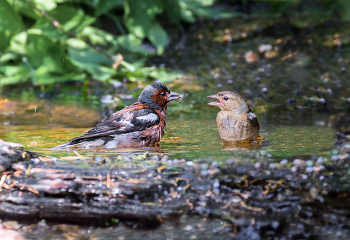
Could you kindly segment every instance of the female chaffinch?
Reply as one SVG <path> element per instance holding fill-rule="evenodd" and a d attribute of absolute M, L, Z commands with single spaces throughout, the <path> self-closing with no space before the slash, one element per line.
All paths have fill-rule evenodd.
<path fill-rule="evenodd" d="M 221 138 L 224 142 L 257 140 L 259 136 L 260 125 L 256 116 L 250 108 L 246 101 L 238 94 L 233 92 L 228 91 L 224 91 L 207 97 L 218 99 L 218 102 L 212 102 L 207 104 L 218 107 L 222 110 L 218 114 L 216 119 L 218 131 Z"/>

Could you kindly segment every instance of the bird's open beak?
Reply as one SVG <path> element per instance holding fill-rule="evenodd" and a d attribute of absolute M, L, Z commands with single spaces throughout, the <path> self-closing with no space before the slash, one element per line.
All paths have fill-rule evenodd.
<path fill-rule="evenodd" d="M 171 92 L 169 97 L 168 100 L 169 101 L 177 100 L 177 99 L 181 98 L 181 95 L 180 94 L 175 92 Z"/>
<path fill-rule="evenodd" d="M 222 102 L 219 101 L 217 102 L 211 102 L 207 104 L 210 105 L 220 107 L 220 103 Z M 206 96 L 210 98 L 218 99 L 218 96 L 216 95 L 209 95 L 211 96 Z"/>

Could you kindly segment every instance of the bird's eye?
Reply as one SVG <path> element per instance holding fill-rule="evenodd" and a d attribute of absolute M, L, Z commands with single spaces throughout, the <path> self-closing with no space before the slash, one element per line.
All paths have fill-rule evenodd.
<path fill-rule="evenodd" d="M 228 100 L 228 97 L 226 96 L 225 95 L 224 100 Z"/>
<path fill-rule="evenodd" d="M 163 96 L 165 96 L 167 94 L 164 92 L 159 93 Z"/>

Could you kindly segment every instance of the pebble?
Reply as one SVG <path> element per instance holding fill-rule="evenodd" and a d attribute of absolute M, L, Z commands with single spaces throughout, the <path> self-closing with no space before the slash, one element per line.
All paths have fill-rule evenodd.
<path fill-rule="evenodd" d="M 114 88 L 117 88 L 122 87 L 122 82 L 116 81 L 112 81 L 112 84 Z"/>
<path fill-rule="evenodd" d="M 254 63 L 258 61 L 258 57 L 257 54 L 252 51 L 249 51 L 245 53 L 244 57 L 247 63 Z"/>
<path fill-rule="evenodd" d="M 237 64 L 233 62 L 232 64 L 231 62 L 231 67 L 233 67 L 237 66 Z"/>
<path fill-rule="evenodd" d="M 326 169 L 324 165 L 320 165 L 319 168 L 320 171 L 324 171 Z"/>
<path fill-rule="evenodd" d="M 332 161 L 336 161 L 339 160 L 340 156 L 339 158 L 339 155 L 332 155 L 331 158 Z"/>
<path fill-rule="evenodd" d="M 319 180 L 323 181 L 325 177 L 322 175 L 319 177 Z"/>
<path fill-rule="evenodd" d="M 347 153 L 341 156 L 341 157 L 343 160 L 348 159 L 350 158 L 350 154 Z"/>
<path fill-rule="evenodd" d="M 213 161 L 213 164 L 212 162 L 211 167 L 218 167 L 219 166 L 218 161 Z"/>
<path fill-rule="evenodd" d="M 267 157 L 270 158 L 272 157 L 272 154 L 267 154 Z"/>
<path fill-rule="evenodd" d="M 316 199 L 317 195 L 318 197 L 319 190 L 315 189 L 317 188 L 312 187 L 309 191 L 310 196 L 312 199 Z"/>
<path fill-rule="evenodd" d="M 266 175 L 270 176 L 271 175 L 271 171 L 267 170 L 265 172 Z"/>
<path fill-rule="evenodd" d="M 159 161 L 159 156 L 157 155 L 153 155 L 155 156 L 152 156 L 151 160 L 158 161 Z"/>
<path fill-rule="evenodd" d="M 59 159 L 57 157 L 53 157 L 52 160 L 54 162 L 55 162 Z"/>
<path fill-rule="evenodd" d="M 224 86 L 221 84 L 217 84 L 217 88 L 222 88 Z"/>
<path fill-rule="evenodd" d="M 322 164 L 324 161 L 323 157 L 319 157 L 317 160 L 317 164 Z"/>
<path fill-rule="evenodd" d="M 172 165 L 173 163 L 173 161 L 172 160 L 168 160 L 167 163 L 168 165 Z"/>
<path fill-rule="evenodd" d="M 203 176 L 207 176 L 209 174 L 207 170 L 201 170 L 201 175 Z"/>
<path fill-rule="evenodd" d="M 293 166 L 291 169 L 292 174 L 293 173 L 297 172 L 297 167 Z"/>
<path fill-rule="evenodd" d="M 308 160 L 304 163 L 306 163 L 306 166 L 311 167 L 315 164 L 314 163 L 312 160 Z"/>
<path fill-rule="evenodd" d="M 214 182 L 213 186 L 214 188 L 218 188 L 220 185 L 220 183 L 218 182 Z"/>
<path fill-rule="evenodd" d="M 193 227 L 189 225 L 187 225 L 182 229 L 186 231 L 191 231 Z"/>
<path fill-rule="evenodd" d="M 217 188 L 214 188 L 213 191 L 217 196 L 220 192 L 221 191 Z"/>
<path fill-rule="evenodd" d="M 214 170 L 215 174 L 220 174 L 221 172 L 222 171 L 218 168 L 217 168 Z"/>
<path fill-rule="evenodd" d="M 230 79 L 226 82 L 229 84 L 232 84 L 233 82 L 234 81 Z"/>
<path fill-rule="evenodd" d="M 168 155 L 164 155 L 166 156 L 162 157 L 161 161 L 164 162 L 168 161 L 169 158 Z"/>
<path fill-rule="evenodd" d="M 187 161 L 186 164 L 188 166 L 193 166 L 195 164 L 191 161 Z"/>
<path fill-rule="evenodd" d="M 274 163 L 270 163 L 269 166 L 270 169 L 275 169 L 276 168 L 276 164 Z"/>
<path fill-rule="evenodd" d="M 208 164 L 204 163 L 203 163 L 200 165 L 201 169 L 206 170 L 208 169 Z"/>
<path fill-rule="evenodd" d="M 263 44 L 258 47 L 260 48 L 258 48 L 260 53 L 261 53 L 272 50 L 273 49 L 272 45 L 268 44 Z"/>
<path fill-rule="evenodd" d="M 304 174 L 301 176 L 303 180 L 305 180 L 309 177 L 308 176 Z"/>
<path fill-rule="evenodd" d="M 262 92 L 264 93 L 268 91 L 268 88 L 264 87 L 263 89 L 262 87 Z"/>
<path fill-rule="evenodd" d="M 226 162 L 228 164 L 232 164 L 236 161 L 233 159 L 227 159 Z"/>
<path fill-rule="evenodd" d="M 307 167 L 306 168 L 306 172 L 310 173 L 314 171 L 314 168 L 311 166 Z"/>
<path fill-rule="evenodd" d="M 288 164 L 288 160 L 286 159 L 284 159 L 280 161 L 280 164 L 283 165 L 287 165 Z"/>
<path fill-rule="evenodd" d="M 41 161 L 40 160 L 39 158 L 31 158 L 33 159 L 29 159 L 35 164 L 37 164 Z"/>
<path fill-rule="evenodd" d="M 257 170 L 258 169 L 261 167 L 261 163 L 258 162 L 254 164 L 254 166 Z"/>
<path fill-rule="evenodd" d="M 181 162 L 177 159 L 174 159 L 173 162 L 174 165 L 177 165 Z"/>
<path fill-rule="evenodd" d="M 295 159 L 293 162 L 294 165 L 296 166 L 300 166 L 302 163 L 303 162 L 299 159 Z"/>
<path fill-rule="evenodd" d="M 181 159 L 180 162 L 180 164 L 185 164 L 187 162 L 183 159 Z"/>
<path fill-rule="evenodd" d="M 103 95 L 105 96 L 102 96 L 101 100 L 100 98 L 101 103 L 106 104 L 110 104 L 115 102 L 112 95 Z"/>

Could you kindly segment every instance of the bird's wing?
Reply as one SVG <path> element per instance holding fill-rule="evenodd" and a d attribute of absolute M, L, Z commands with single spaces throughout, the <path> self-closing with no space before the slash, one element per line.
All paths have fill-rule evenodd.
<path fill-rule="evenodd" d="M 141 131 L 149 128 L 159 123 L 160 119 L 157 113 L 152 110 L 147 108 L 143 108 L 134 104 L 133 105 L 113 114 L 110 118 L 100 123 L 94 128 L 87 131 L 83 136 L 72 139 L 72 141 L 94 137 L 100 137 L 119 134 L 128 133 L 136 131 Z"/>
<path fill-rule="evenodd" d="M 253 126 L 254 127 L 259 131 L 260 129 L 260 125 L 256 116 L 250 108 L 249 108 L 247 116 L 248 116 L 248 119 L 249 121 Z"/>

